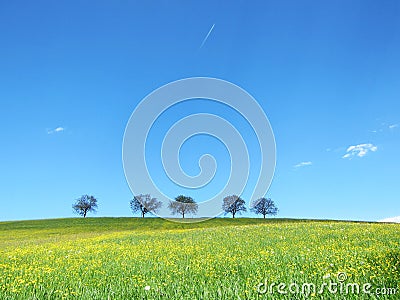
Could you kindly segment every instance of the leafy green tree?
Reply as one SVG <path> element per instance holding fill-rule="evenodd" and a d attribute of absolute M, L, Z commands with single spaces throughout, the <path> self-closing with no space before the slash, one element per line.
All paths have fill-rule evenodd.
<path fill-rule="evenodd" d="M 156 198 L 151 198 L 150 194 L 139 194 L 141 195 L 134 196 L 134 197 L 130 202 L 130 206 L 133 213 L 140 211 L 141 213 L 142 218 L 144 218 L 145 214 L 149 213 L 150 212 L 155 214 L 162 205 L 162 202 L 157 200 Z"/>
<path fill-rule="evenodd" d="M 234 218 L 237 213 L 241 214 L 242 210 L 243 212 L 247 211 L 245 204 L 245 202 L 243 199 L 236 195 L 232 195 L 225 197 L 223 200 L 222 208 L 225 212 L 225 214 L 230 213 L 231 213 L 233 218 Z"/>
<path fill-rule="evenodd" d="M 267 215 L 276 215 L 278 211 L 278 209 L 275 204 L 274 201 L 269 198 L 260 198 L 253 202 L 251 206 L 252 206 L 251 210 L 255 213 L 258 214 L 262 214 L 264 219 Z"/>
<path fill-rule="evenodd" d="M 84 195 L 77 199 L 75 203 L 72 207 L 75 213 L 76 213 L 84 217 L 86 217 L 87 213 L 90 212 L 96 212 L 97 207 L 97 200 L 94 196 Z"/>
<path fill-rule="evenodd" d="M 194 200 L 193 198 L 186 196 L 180 195 L 175 198 L 175 201 L 170 201 L 168 207 L 173 215 L 180 214 L 182 215 L 182 218 L 185 218 L 185 214 L 192 213 L 192 214 L 196 214 L 198 210 L 198 205 Z"/>

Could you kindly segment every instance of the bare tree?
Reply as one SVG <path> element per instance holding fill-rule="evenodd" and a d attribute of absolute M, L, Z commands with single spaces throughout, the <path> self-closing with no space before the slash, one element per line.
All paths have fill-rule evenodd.
<path fill-rule="evenodd" d="M 261 198 L 254 201 L 251 206 L 252 207 L 251 209 L 254 213 L 258 214 L 262 214 L 264 219 L 267 215 L 276 215 L 278 211 L 278 209 L 275 204 L 274 201 L 269 198 Z"/>
<path fill-rule="evenodd" d="M 76 202 L 72 207 L 75 213 L 76 213 L 84 217 L 86 217 L 87 213 L 90 212 L 96 212 L 97 207 L 97 200 L 94 196 L 84 195 L 82 196 L 76 200 Z"/>
<path fill-rule="evenodd" d="M 192 213 L 192 214 L 196 214 L 198 209 L 198 205 L 194 200 L 193 198 L 181 195 L 175 198 L 175 201 L 170 201 L 168 207 L 173 215 L 177 214 L 181 214 L 183 219 L 184 217 L 185 219 L 185 214 Z"/>
<path fill-rule="evenodd" d="M 161 206 L 162 206 L 162 202 L 157 200 L 156 198 L 151 198 L 150 194 L 139 194 L 141 195 L 134 196 L 134 197 L 130 202 L 130 206 L 133 213 L 140 211 L 141 213 L 142 219 L 148 212 L 155 213 L 156 213 Z"/>
<path fill-rule="evenodd" d="M 236 195 L 232 195 L 224 198 L 222 208 L 225 212 L 225 214 L 227 213 L 231 213 L 233 218 L 235 218 L 235 216 L 238 212 L 239 214 L 243 211 L 247 211 L 246 207 L 245 206 L 245 202 L 243 199 Z"/>

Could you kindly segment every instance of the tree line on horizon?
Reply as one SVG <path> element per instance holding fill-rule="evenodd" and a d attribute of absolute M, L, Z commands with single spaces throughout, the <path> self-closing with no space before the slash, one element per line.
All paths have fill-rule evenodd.
<path fill-rule="evenodd" d="M 139 212 L 143 219 L 147 213 L 156 214 L 162 205 L 162 202 L 148 194 L 141 194 L 133 197 L 130 201 L 130 207 L 133 213 Z M 169 202 L 168 207 L 170 210 L 172 215 L 181 215 L 184 219 L 186 214 L 196 215 L 198 210 L 198 205 L 192 197 L 182 195 L 178 195 L 174 200 Z M 223 198 L 222 204 L 222 208 L 225 214 L 231 214 L 234 219 L 236 215 L 247 211 L 246 203 L 242 198 L 236 195 L 230 195 Z M 266 198 L 262 197 L 252 202 L 249 210 L 258 215 L 262 215 L 264 219 L 268 215 L 275 215 L 278 213 L 278 209 L 274 202 L 271 198 Z M 97 204 L 97 200 L 94 196 L 84 195 L 77 199 L 75 203 L 72 207 L 74 212 L 86 218 L 87 212 L 96 212 L 98 206 Z"/>

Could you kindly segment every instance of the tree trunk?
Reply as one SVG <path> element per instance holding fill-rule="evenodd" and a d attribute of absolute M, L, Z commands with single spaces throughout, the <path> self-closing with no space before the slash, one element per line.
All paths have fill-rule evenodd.
<path fill-rule="evenodd" d="M 266 215 L 267 214 L 263 214 L 263 218 L 265 219 Z"/>
<path fill-rule="evenodd" d="M 144 218 L 144 214 L 145 215 L 143 211 L 142 212 L 142 218 Z"/>
<path fill-rule="evenodd" d="M 85 209 L 83 216 L 85 219 L 87 212 L 87 211 Z"/>
<path fill-rule="evenodd" d="M 232 217 L 235 218 L 235 213 L 232 213 Z"/>
<path fill-rule="evenodd" d="M 185 217 L 185 213 L 183 211 L 182 216 L 183 219 Z"/>

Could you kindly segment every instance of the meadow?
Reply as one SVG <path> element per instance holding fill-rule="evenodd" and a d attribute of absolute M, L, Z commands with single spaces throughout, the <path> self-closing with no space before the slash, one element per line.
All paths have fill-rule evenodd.
<path fill-rule="evenodd" d="M 155 218 L 76 218 L 30 221 L 0 222 L 0 299 L 230 299 L 400 299 L 400 224 L 363 223 L 335 221 L 318 221 L 279 219 L 215 219 L 198 223 L 182 224 Z M 351 283 L 357 283 L 360 287 L 359 292 L 351 290 Z M 361 290 L 368 287 L 368 294 Z M 314 291 L 311 284 L 317 286 Z"/>

